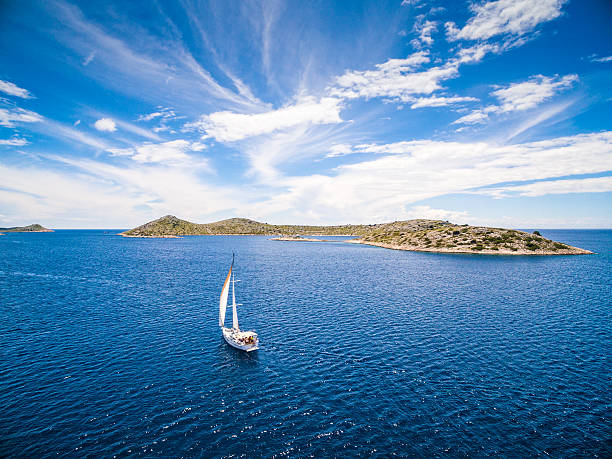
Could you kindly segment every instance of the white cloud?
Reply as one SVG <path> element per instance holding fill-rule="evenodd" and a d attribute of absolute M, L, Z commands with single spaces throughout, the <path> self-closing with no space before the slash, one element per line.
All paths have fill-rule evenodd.
<path fill-rule="evenodd" d="M 311 213 L 322 221 L 364 222 L 364 215 L 371 222 L 399 219 L 407 216 L 405 209 L 407 205 L 438 196 L 454 193 L 488 193 L 480 188 L 507 182 L 516 182 L 549 179 L 570 175 L 603 173 L 612 170 L 612 131 L 608 131 L 520 144 L 499 145 L 482 142 L 449 142 L 424 140 L 389 144 L 364 144 L 353 147 L 354 152 L 373 153 L 381 156 L 369 160 L 338 167 L 333 175 L 314 175 L 306 177 L 285 177 L 277 182 L 289 191 L 276 194 L 258 206 L 258 212 L 265 213 L 272 209 L 276 212 Z"/>
<path fill-rule="evenodd" d="M 94 126 L 97 130 L 107 132 L 115 132 L 116 130 L 116 122 L 109 118 L 102 118 L 97 120 L 94 124 Z"/>
<path fill-rule="evenodd" d="M 137 121 L 150 121 L 156 119 L 162 119 L 166 120 L 175 118 L 176 114 L 174 110 L 167 108 L 162 107 L 158 107 L 158 110 L 154 112 L 148 114 L 142 115 L 137 118 Z"/>
<path fill-rule="evenodd" d="M 231 210 L 242 204 L 248 209 L 248 203 L 243 190 L 230 189 L 219 184 L 209 185 L 201 178 L 201 170 L 194 170 L 191 164 L 168 165 L 135 163 L 118 167 L 98 161 L 57 157 L 46 158 L 61 163 L 61 168 L 52 167 L 53 163 L 40 167 L 34 164 L 23 167 L 0 164 L 0 175 L 2 182 L 0 193 L 0 206 L 7 215 L 18 215 L 22 221 L 42 221 L 53 227 L 102 228 L 119 228 L 132 227 L 166 214 L 172 213 L 192 221 L 206 221 L 206 215 Z"/>
<path fill-rule="evenodd" d="M 483 59 L 486 54 L 491 53 L 499 53 L 507 47 L 499 44 L 483 43 L 479 43 L 477 44 L 466 48 L 462 48 L 458 50 L 456 59 L 457 59 L 459 63 L 474 63 L 479 62 Z"/>
<path fill-rule="evenodd" d="M 578 79 L 578 75 L 572 75 L 548 77 L 541 75 L 537 75 L 524 82 L 512 84 L 494 91 L 490 94 L 499 100 L 499 105 L 491 105 L 474 111 L 454 121 L 453 124 L 474 124 L 486 122 L 489 118 L 489 114 L 496 113 L 495 114 L 523 111 L 535 108 L 543 102 L 551 98 L 558 93 L 571 87 Z"/>
<path fill-rule="evenodd" d="M 499 110 L 501 112 L 521 111 L 533 108 L 542 102 L 550 98 L 560 91 L 568 88 L 579 79 L 577 75 L 567 75 L 561 78 L 557 76 L 553 77 L 546 77 L 541 75 L 537 75 L 532 77 L 526 82 L 512 84 L 507 87 L 493 91 L 492 95 L 496 97 L 501 103 Z"/>
<path fill-rule="evenodd" d="M 201 151 L 205 146 L 199 142 L 191 143 L 185 140 L 180 139 L 156 144 L 152 143 L 145 143 L 142 145 L 134 148 L 114 149 L 107 149 L 114 156 L 129 156 L 134 160 L 141 163 L 172 163 L 185 161 L 189 159 L 188 151 Z M 206 165 L 206 159 L 199 160 L 201 166 Z"/>
<path fill-rule="evenodd" d="M 317 101 L 314 97 L 304 97 L 293 105 L 286 106 L 279 109 L 257 114 L 244 114 L 225 111 L 213 113 L 202 117 L 199 121 L 185 125 L 188 130 L 193 128 L 201 130 L 204 134 L 221 142 L 230 142 L 261 135 L 274 133 L 298 126 L 306 126 L 320 124 L 331 124 L 343 122 L 340 116 L 341 104 L 341 99 L 330 97 L 324 97 Z"/>
<path fill-rule="evenodd" d="M 437 218 L 466 223 L 475 218 L 463 212 L 413 204 L 425 199 L 451 193 L 470 193 L 493 194 L 493 186 L 500 183 L 552 179 L 549 184 L 516 185 L 508 193 L 536 196 L 544 193 L 605 191 L 610 189 L 610 179 L 559 180 L 555 178 L 572 174 L 595 174 L 612 170 L 612 132 L 602 132 L 521 144 L 499 145 L 482 142 L 436 142 L 427 140 L 386 144 L 363 144 L 352 147 L 352 151 L 373 154 L 368 160 L 339 167 L 330 175 L 320 175 L 279 177 L 264 189 L 260 187 L 208 185 L 192 162 L 129 162 L 118 167 L 99 161 L 54 156 L 48 159 L 60 162 L 65 166 L 56 170 L 47 163 L 43 168 L 33 165 L 22 167 L 0 165 L 3 188 L 0 192 L 0 206 L 7 215 L 19 215 L 26 220 L 36 218 L 72 227 L 133 226 L 170 212 L 194 221 L 209 221 L 207 216 L 231 213 L 269 220 L 276 215 L 283 221 L 337 223 L 370 223 L 408 218 Z M 337 151 L 351 149 L 349 144 L 337 144 Z"/>
<path fill-rule="evenodd" d="M 478 124 L 486 122 L 488 120 L 488 116 L 486 112 L 482 110 L 476 110 L 461 117 L 453 122 L 452 124 Z"/>
<path fill-rule="evenodd" d="M 566 0 L 499 0 L 482 3 L 472 3 L 471 8 L 474 14 L 463 28 L 459 29 L 453 22 L 446 23 L 448 39 L 453 40 L 463 39 L 472 40 L 481 40 L 504 34 L 522 35 L 532 30 L 541 23 L 556 19 L 561 13 L 561 8 Z"/>
<path fill-rule="evenodd" d="M 349 71 L 336 79 L 336 85 L 327 89 L 331 95 L 350 99 L 361 97 L 368 99 L 378 97 L 386 97 L 401 100 L 411 101 L 414 95 L 431 93 L 442 88 L 440 82 L 458 76 L 458 63 L 452 62 L 420 71 L 416 71 L 421 65 L 430 61 L 429 57 L 427 52 L 422 51 L 413 54 L 405 59 L 389 59 L 386 63 L 376 65 L 376 70 L 358 71 Z"/>
<path fill-rule="evenodd" d="M 0 92 L 4 92 L 4 93 L 9 95 L 27 99 L 33 98 L 32 94 L 27 90 L 19 87 L 13 83 L 8 81 L 0 80 Z"/>
<path fill-rule="evenodd" d="M 9 127 L 14 127 L 16 122 L 33 123 L 37 122 L 41 122 L 44 118 L 37 113 L 32 111 L 19 108 L 14 108 L 6 109 L 0 108 L 0 126 Z"/>
<path fill-rule="evenodd" d="M 401 6 L 416 6 L 420 4 L 424 0 L 402 0 Z"/>
<path fill-rule="evenodd" d="M 29 143 L 26 139 L 14 137 L 15 138 L 7 139 L 0 139 L 0 145 L 11 146 L 23 146 L 28 144 Z"/>
<path fill-rule="evenodd" d="M 142 115 L 138 117 L 138 121 L 149 121 L 162 116 L 163 115 L 162 112 L 154 112 L 144 115 Z"/>
<path fill-rule="evenodd" d="M 418 38 L 411 41 L 411 43 L 414 47 L 419 48 L 433 45 L 433 37 L 432 39 L 431 34 L 437 31 L 437 21 L 423 20 L 425 21 L 418 21 L 415 23 L 414 30 L 418 34 Z"/>
<path fill-rule="evenodd" d="M 480 62 L 488 53 L 498 54 L 526 43 L 528 38 L 521 35 L 512 35 L 497 43 L 478 42 L 469 47 L 459 47 L 454 51 L 455 55 L 439 65 L 439 60 L 434 61 L 437 65 L 427 68 L 422 68 L 431 61 L 428 51 L 419 51 L 403 59 L 390 59 L 386 62 L 375 65 L 375 70 L 348 70 L 342 75 L 336 78 L 334 84 L 327 88 L 328 94 L 348 99 L 361 98 L 368 99 L 382 97 L 398 102 L 414 103 L 414 109 L 428 105 L 415 103 L 415 96 L 431 94 L 443 88 L 442 82 L 459 76 L 459 67 L 464 64 Z M 410 42 L 417 48 L 430 45 L 434 42 L 430 35 L 437 29 L 437 22 L 426 20 L 422 14 L 417 19 L 414 30 L 419 33 L 419 38 Z M 506 13 L 514 11 L 507 0 L 501 0 L 483 6 L 495 4 Z M 447 23 L 448 34 L 460 34 L 454 23 Z M 522 4 L 527 3 L 536 9 L 535 1 L 517 0 Z M 515 18 L 514 22 L 522 24 L 522 18 Z M 513 23 L 509 28 L 513 30 L 519 27 Z M 477 12 L 482 7 L 477 5 L 473 7 Z M 538 14 L 527 15 L 528 18 Z"/>
<path fill-rule="evenodd" d="M 570 179 L 544 181 L 521 185 L 513 185 L 483 189 L 477 192 L 481 194 L 489 194 L 496 197 L 519 196 L 525 196 L 532 197 L 553 194 L 588 193 L 608 192 L 612 191 L 612 177 L 600 177 L 596 178 Z"/>

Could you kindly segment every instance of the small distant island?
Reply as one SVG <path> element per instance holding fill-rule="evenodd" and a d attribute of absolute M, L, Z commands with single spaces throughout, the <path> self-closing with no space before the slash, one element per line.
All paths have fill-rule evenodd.
<path fill-rule="evenodd" d="M 19 227 L 0 228 L 0 231 L 4 233 L 13 232 L 53 232 L 53 230 L 46 228 L 39 224 L 32 224 L 27 226 Z"/>
<path fill-rule="evenodd" d="M 355 238 L 344 242 L 369 245 L 398 250 L 430 252 L 512 255 L 565 255 L 588 254 L 592 252 L 542 237 L 539 232 L 528 233 L 520 230 L 454 224 L 448 221 L 420 219 L 368 225 L 347 225 L 325 226 L 299 225 L 273 225 L 244 218 L 233 218 L 211 223 L 203 224 L 193 223 L 168 215 L 119 234 L 125 237 L 149 237 L 162 238 L 195 235 L 262 235 L 273 236 L 277 241 L 326 242 L 320 239 L 306 238 L 302 236 L 343 236 Z"/>

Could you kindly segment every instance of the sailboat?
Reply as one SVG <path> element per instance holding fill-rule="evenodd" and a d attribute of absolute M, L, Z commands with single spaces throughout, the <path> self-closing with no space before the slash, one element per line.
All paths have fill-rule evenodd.
<path fill-rule="evenodd" d="M 222 288 L 219 307 L 219 325 L 221 328 L 224 339 L 232 347 L 249 352 L 257 350 L 259 342 L 257 333 L 253 331 L 241 331 L 239 327 L 237 312 L 237 306 L 242 305 L 236 303 L 235 292 L 235 284 L 237 281 L 233 272 L 234 256 L 233 256 L 231 265 L 229 271 Z M 228 297 L 229 293 L 230 283 L 232 288 L 232 328 L 224 327 Z"/>

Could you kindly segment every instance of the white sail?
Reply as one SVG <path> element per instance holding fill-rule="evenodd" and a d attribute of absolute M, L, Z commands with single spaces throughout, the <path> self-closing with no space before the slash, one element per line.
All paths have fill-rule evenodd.
<path fill-rule="evenodd" d="M 233 327 L 235 330 L 239 330 L 239 327 L 237 313 L 237 308 L 235 296 L 235 276 L 233 276 L 232 279 L 232 291 L 233 309 L 232 313 L 233 323 Z"/>
<path fill-rule="evenodd" d="M 232 264 L 229 271 L 223 286 L 220 298 L 219 315 L 219 326 L 222 327 L 224 326 L 229 289 L 230 279 L 232 274 L 233 262 L 232 260 Z"/>

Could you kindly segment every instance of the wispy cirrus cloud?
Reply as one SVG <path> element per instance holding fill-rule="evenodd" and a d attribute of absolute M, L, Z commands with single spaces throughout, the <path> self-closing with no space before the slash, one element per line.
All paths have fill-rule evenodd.
<path fill-rule="evenodd" d="M 22 98 L 26 99 L 30 99 L 34 97 L 29 91 L 18 86 L 11 82 L 3 80 L 0 80 L 0 91 L 8 95 Z"/>
<path fill-rule="evenodd" d="M 29 143 L 26 139 L 17 137 L 12 137 L 14 138 L 6 139 L 0 139 L 0 145 L 9 146 L 24 146 L 28 144 Z"/>
<path fill-rule="evenodd" d="M 212 97 L 218 102 L 224 102 L 231 106 L 250 107 L 258 106 L 252 100 L 221 85 L 213 77 L 193 56 L 178 37 L 170 34 L 161 38 L 149 34 L 142 28 L 130 29 L 128 20 L 121 36 L 114 34 L 99 23 L 87 18 L 79 7 L 60 0 L 56 0 L 49 12 L 61 21 L 63 27 L 56 35 L 61 42 L 81 55 L 85 63 L 91 54 L 91 48 L 95 45 L 95 69 L 91 69 L 92 65 L 83 66 L 93 78 L 118 90 L 157 100 L 163 95 L 168 95 L 185 100 L 193 100 L 195 95 Z"/>
<path fill-rule="evenodd" d="M 37 130 L 42 133 L 51 137 L 78 144 L 92 148 L 97 151 L 110 149 L 112 147 L 106 141 L 77 128 L 76 126 L 68 126 L 62 123 L 55 121 L 46 119 L 45 122 L 39 125 Z"/>
<path fill-rule="evenodd" d="M 447 35 L 450 40 L 484 40 L 495 36 L 507 34 L 516 35 L 521 35 L 531 31 L 540 24 L 555 19 L 561 15 L 561 9 L 566 0 L 500 0 L 481 3 L 474 3 L 470 6 L 475 16 L 471 17 L 463 28 L 458 28 L 454 22 L 446 22 Z"/>
<path fill-rule="evenodd" d="M 0 126 L 9 127 L 15 127 L 16 123 L 34 123 L 41 122 L 44 118 L 36 112 L 16 107 L 12 108 L 0 108 Z"/>

